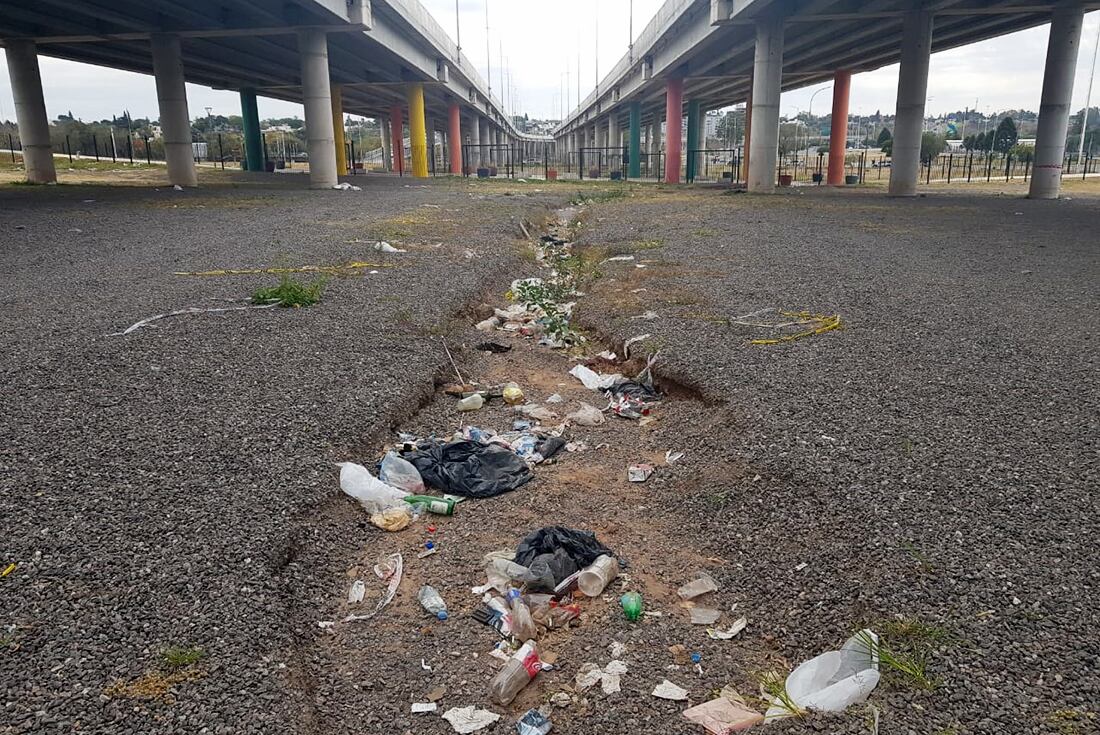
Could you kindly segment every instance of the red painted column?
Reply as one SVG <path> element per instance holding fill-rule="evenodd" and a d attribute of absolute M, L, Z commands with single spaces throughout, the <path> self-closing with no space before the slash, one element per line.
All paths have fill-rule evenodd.
<path fill-rule="evenodd" d="M 683 78 L 668 78 L 666 89 L 666 156 L 665 183 L 680 183 L 680 171 L 682 155 L 682 126 Z"/>
<path fill-rule="evenodd" d="M 461 128 L 459 105 L 453 102 L 448 109 L 449 122 L 448 131 L 448 138 L 447 142 L 451 161 L 451 171 L 452 175 L 460 175 L 463 173 L 462 168 L 462 151 Z"/>
<path fill-rule="evenodd" d="M 391 132 L 391 150 L 393 161 L 392 170 L 400 174 L 404 172 L 403 112 L 400 106 L 395 105 L 390 108 Z"/>
<path fill-rule="evenodd" d="M 850 71 L 841 70 L 834 73 L 834 77 L 832 101 L 831 124 L 827 184 L 831 186 L 840 186 L 844 184 L 849 102 L 851 75 Z"/>

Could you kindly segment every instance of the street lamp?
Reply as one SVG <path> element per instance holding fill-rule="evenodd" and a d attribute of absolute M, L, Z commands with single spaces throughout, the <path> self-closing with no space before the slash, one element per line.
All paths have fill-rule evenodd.
<path fill-rule="evenodd" d="M 821 88 L 820 88 L 813 93 L 810 98 L 808 108 L 808 115 L 809 121 L 812 121 L 812 105 L 813 101 L 817 94 L 821 92 L 832 88 L 832 85 L 827 85 Z M 807 151 L 808 149 L 808 128 L 807 130 Z"/>

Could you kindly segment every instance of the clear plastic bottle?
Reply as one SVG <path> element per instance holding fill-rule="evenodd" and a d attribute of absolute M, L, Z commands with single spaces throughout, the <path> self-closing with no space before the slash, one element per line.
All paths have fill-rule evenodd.
<path fill-rule="evenodd" d="M 509 593 L 511 612 L 511 627 L 512 633 L 519 641 L 537 638 L 537 628 L 530 609 L 517 590 L 513 590 Z"/>
<path fill-rule="evenodd" d="M 506 663 L 490 683 L 489 692 L 492 699 L 501 705 L 508 705 L 515 697 L 535 676 L 541 670 L 542 664 L 538 656 L 537 648 L 534 641 L 528 640 L 523 645 Z"/>
<path fill-rule="evenodd" d="M 461 412 L 478 410 L 483 407 L 485 400 L 483 396 L 479 393 L 476 393 L 460 400 L 456 405 L 457 410 Z"/>
<path fill-rule="evenodd" d="M 434 587 L 427 585 L 423 585 L 419 591 L 418 596 L 418 600 L 425 611 L 442 621 L 448 619 L 448 615 L 445 601 Z"/>
<path fill-rule="evenodd" d="M 596 597 L 600 595 L 608 584 L 619 575 L 619 566 L 616 558 L 606 555 L 601 555 L 588 567 L 581 571 L 578 577 L 578 587 L 582 593 L 589 597 Z"/>

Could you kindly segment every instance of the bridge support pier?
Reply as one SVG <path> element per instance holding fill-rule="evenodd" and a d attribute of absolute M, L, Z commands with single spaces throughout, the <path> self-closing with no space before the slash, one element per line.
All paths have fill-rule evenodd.
<path fill-rule="evenodd" d="M 772 16 L 757 22 L 752 92 L 752 138 L 750 144 L 750 161 L 747 177 L 748 192 L 770 193 L 775 190 L 777 179 L 778 134 L 784 36 L 784 26 L 782 17 Z"/>
<path fill-rule="evenodd" d="M 686 178 L 688 183 L 693 182 L 697 174 L 698 149 L 700 148 L 699 137 L 700 102 L 692 100 L 688 104 L 687 141 Z"/>
<path fill-rule="evenodd" d="M 249 88 L 240 89 L 245 160 L 248 171 L 264 171 L 265 165 L 263 146 L 258 113 L 256 90 Z"/>
<path fill-rule="evenodd" d="M 330 84 L 331 105 L 334 136 L 334 150 L 336 158 L 337 175 L 347 174 L 349 170 L 346 146 L 343 109 L 342 104 L 342 91 L 339 84 Z"/>
<path fill-rule="evenodd" d="M 390 121 L 388 116 L 382 116 L 377 119 L 379 127 L 381 140 L 382 160 L 382 169 L 385 171 L 392 171 L 392 133 L 390 127 Z"/>
<path fill-rule="evenodd" d="M 419 83 L 406 84 L 406 94 L 409 113 L 409 132 L 412 163 L 412 176 L 425 179 L 428 175 L 428 162 L 427 139 L 423 85 Z"/>
<path fill-rule="evenodd" d="M 641 111 L 640 102 L 634 101 L 629 104 L 628 163 L 628 177 L 635 179 L 640 178 L 641 126 Z"/>
<path fill-rule="evenodd" d="M 462 143 L 460 110 L 458 103 L 451 103 L 448 108 L 448 123 L 447 144 L 449 152 L 451 175 L 462 175 Z"/>
<path fill-rule="evenodd" d="M 480 136 L 479 165 L 483 167 L 491 163 L 492 159 L 490 145 L 490 124 L 488 118 L 482 118 L 480 122 Z"/>
<path fill-rule="evenodd" d="M 1075 72 L 1083 21 L 1083 7 L 1077 6 L 1058 6 L 1053 10 L 1046 58 L 1032 177 L 1029 187 L 1029 197 L 1036 199 L 1056 199 L 1060 192 L 1062 168 Z"/>
<path fill-rule="evenodd" d="M 169 182 L 174 185 L 193 187 L 197 185 L 197 175 L 195 167 L 191 135 L 191 126 L 188 110 L 180 41 L 178 36 L 170 34 L 154 34 L 151 38 L 153 66 Z"/>
<path fill-rule="evenodd" d="M 830 140 L 828 157 L 827 184 L 831 186 L 843 186 L 845 182 L 845 167 L 851 71 L 840 70 L 835 72 L 834 77 L 831 116 Z"/>
<path fill-rule="evenodd" d="M 390 109 L 391 142 L 392 156 L 392 170 L 397 171 L 400 175 L 404 173 L 403 109 L 398 105 L 393 105 Z"/>
<path fill-rule="evenodd" d="M 41 78 L 35 42 L 26 40 L 9 40 L 4 43 L 20 138 L 26 181 L 36 184 L 53 183 L 57 180 Z"/>
<path fill-rule="evenodd" d="M 613 111 L 609 114 L 608 125 L 608 147 L 614 149 L 611 153 L 613 156 L 617 150 L 621 156 L 622 145 L 622 138 L 617 113 Z"/>
<path fill-rule="evenodd" d="M 903 33 L 900 50 L 900 63 L 895 124 L 892 147 L 890 180 L 888 192 L 891 197 L 911 197 L 917 195 L 917 186 L 920 173 L 920 152 L 923 127 L 933 27 L 933 15 L 924 9 L 907 12 L 903 20 Z"/>
<path fill-rule="evenodd" d="M 330 188 L 338 184 L 338 177 L 332 109 L 327 44 L 327 35 L 322 31 L 306 30 L 299 32 L 297 37 L 301 68 L 302 93 L 307 133 L 307 147 L 310 171 L 311 188 Z"/>
<path fill-rule="evenodd" d="M 683 78 L 668 78 L 666 89 L 666 155 L 665 182 L 671 184 L 680 183 L 680 171 L 682 151 L 682 145 L 681 132 L 682 128 Z"/>

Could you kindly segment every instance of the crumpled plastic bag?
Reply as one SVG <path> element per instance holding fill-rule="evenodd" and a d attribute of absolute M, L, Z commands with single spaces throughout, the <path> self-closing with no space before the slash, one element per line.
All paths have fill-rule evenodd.
<path fill-rule="evenodd" d="M 338 463 L 340 469 L 340 485 L 343 492 L 356 499 L 367 512 L 373 514 L 380 513 L 389 508 L 405 506 L 404 498 L 408 493 L 388 485 L 376 478 L 363 466 L 350 462 Z"/>
<path fill-rule="evenodd" d="M 622 374 L 614 374 L 610 375 L 598 373 L 581 364 L 577 364 L 568 372 L 582 382 L 583 385 L 590 390 L 605 390 L 610 388 L 618 382 L 623 380 Z"/>
<path fill-rule="evenodd" d="M 404 491 L 409 495 L 424 495 L 424 483 L 419 473 L 413 465 L 391 450 L 385 456 L 380 466 L 379 473 L 379 480 L 393 487 Z"/>
<path fill-rule="evenodd" d="M 802 708 L 833 712 L 843 712 L 848 706 L 864 702 L 880 680 L 877 635 L 867 628 L 847 640 L 839 651 L 830 651 L 801 663 L 787 678 L 785 684 L 787 693 L 793 702 Z M 793 715 L 788 709 L 775 702 L 766 715 L 768 721 Z"/>
<path fill-rule="evenodd" d="M 587 403 L 582 402 L 579 409 L 567 415 L 566 419 L 578 425 L 585 426 L 595 426 L 605 423 L 605 417 L 601 411 Z"/>
<path fill-rule="evenodd" d="M 488 498 L 514 490 L 533 479 L 533 473 L 525 462 L 511 451 L 502 447 L 464 440 L 445 443 L 423 443 L 415 450 L 403 453 L 403 457 L 414 465 L 427 484 L 449 494 L 478 498 Z"/>
<path fill-rule="evenodd" d="M 614 556 L 613 552 L 597 540 L 594 532 L 571 529 L 561 526 L 549 526 L 537 530 L 527 535 L 516 548 L 515 563 L 532 568 L 537 560 L 545 562 L 558 584 L 578 569 L 586 567 L 602 555 Z"/>
<path fill-rule="evenodd" d="M 688 721 L 702 726 L 709 733 L 716 735 L 727 735 L 733 732 L 746 729 L 765 720 L 764 716 L 749 708 L 743 702 L 736 702 L 722 696 L 682 711 L 682 716 Z"/>
<path fill-rule="evenodd" d="M 371 523 L 382 530 L 393 532 L 402 530 L 410 525 L 414 519 L 413 507 L 407 504 L 403 504 L 403 507 L 399 506 L 390 507 L 380 512 L 372 514 L 370 518 Z"/>
<path fill-rule="evenodd" d="M 443 713 L 442 718 L 448 721 L 456 733 L 462 734 L 475 732 L 489 726 L 500 719 L 500 715 L 487 710 L 477 709 L 472 705 L 463 707 L 452 708 Z"/>

